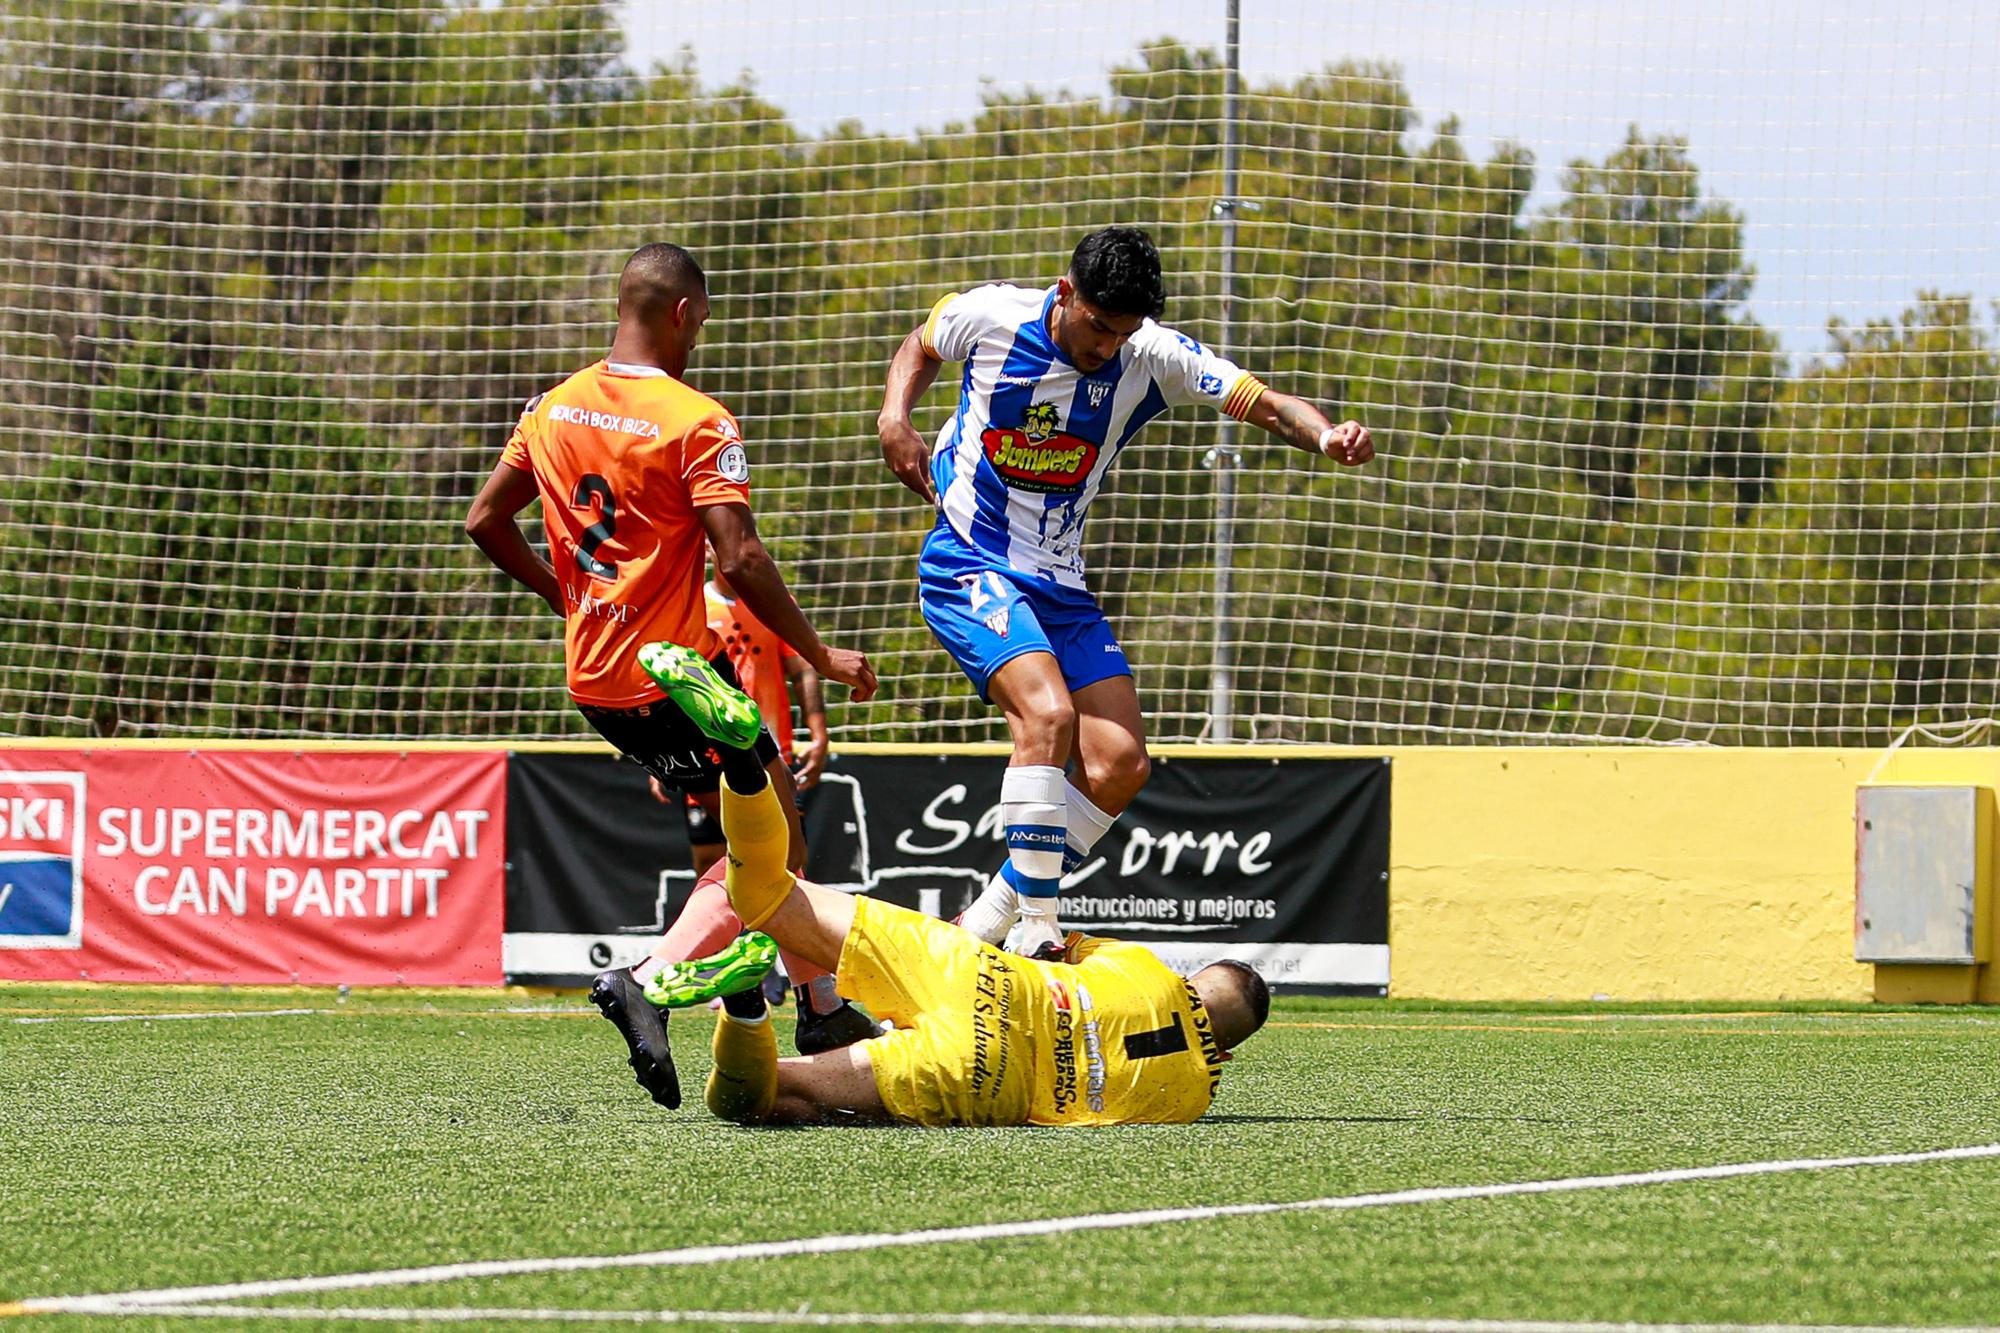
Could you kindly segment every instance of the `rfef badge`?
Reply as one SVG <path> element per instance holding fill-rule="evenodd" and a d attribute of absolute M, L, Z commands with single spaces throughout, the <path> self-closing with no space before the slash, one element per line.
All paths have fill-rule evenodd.
<path fill-rule="evenodd" d="M 0 772 L 0 948 L 78 948 L 82 937 L 85 779 L 81 773 L 30 773 Z"/>

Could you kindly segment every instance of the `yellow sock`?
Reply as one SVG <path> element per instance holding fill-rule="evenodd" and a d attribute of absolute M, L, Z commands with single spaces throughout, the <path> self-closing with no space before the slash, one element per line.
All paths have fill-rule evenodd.
<path fill-rule="evenodd" d="M 791 891 L 795 879 L 786 866 L 791 831 L 774 787 L 769 784 L 753 796 L 736 793 L 725 780 L 721 786 L 721 813 L 723 829 L 728 842 L 726 888 L 730 903 L 747 929 L 758 929 L 774 914 Z"/>
<path fill-rule="evenodd" d="M 775 1102 L 777 1082 L 777 1048 L 773 1026 L 768 1015 L 754 1023 L 734 1019 L 726 1011 L 719 1013 L 712 1048 L 715 1065 L 706 1085 L 705 1103 L 716 1116 L 742 1124 L 758 1123 L 768 1116 Z"/>

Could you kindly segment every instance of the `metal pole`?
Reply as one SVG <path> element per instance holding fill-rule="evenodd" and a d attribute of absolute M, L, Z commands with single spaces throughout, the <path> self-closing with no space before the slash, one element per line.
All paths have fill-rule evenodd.
<path fill-rule="evenodd" d="M 1216 473 L 1214 634 L 1209 739 L 1218 742 L 1231 740 L 1233 731 L 1234 659 L 1232 590 L 1236 478 L 1239 461 L 1233 419 L 1224 416 L 1210 461 Z M 1226 28 L 1222 138 L 1222 192 L 1212 212 L 1221 221 L 1219 355 L 1229 356 L 1233 330 L 1234 264 L 1239 193 L 1236 125 L 1239 89 L 1239 0 L 1226 0 Z"/>

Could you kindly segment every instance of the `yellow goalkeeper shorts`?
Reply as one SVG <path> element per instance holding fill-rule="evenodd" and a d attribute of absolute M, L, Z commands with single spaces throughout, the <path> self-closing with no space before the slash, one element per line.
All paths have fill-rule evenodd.
<path fill-rule="evenodd" d="M 878 900 L 857 898 L 854 924 L 843 945 L 836 974 L 840 992 L 895 1024 L 895 1031 L 866 1045 L 879 1095 L 891 1116 L 921 1126 L 1025 1124 L 1030 1110 L 1034 1060 L 1025 1037 L 1033 1022 L 1030 1009 L 1037 986 L 1017 959 L 984 944 L 958 926 Z"/>

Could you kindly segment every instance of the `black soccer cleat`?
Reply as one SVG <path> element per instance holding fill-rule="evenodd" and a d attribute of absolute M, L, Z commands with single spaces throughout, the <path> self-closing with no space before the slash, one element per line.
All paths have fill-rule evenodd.
<path fill-rule="evenodd" d="M 1064 963 L 1068 961 L 1068 952 L 1066 943 L 1059 941 L 1046 941 L 1029 956 L 1031 961 L 1055 963 Z"/>
<path fill-rule="evenodd" d="M 820 1014 L 812 1010 L 809 1004 L 800 1003 L 794 1038 L 795 1049 L 802 1056 L 810 1056 L 845 1047 L 880 1035 L 880 1027 L 851 1003 L 843 1000 L 838 1007 L 826 1014 Z"/>
<path fill-rule="evenodd" d="M 628 1045 L 631 1066 L 639 1083 L 657 1104 L 672 1111 L 681 1105 L 681 1092 L 666 1033 L 667 1013 L 652 1005 L 628 969 L 609 969 L 596 977 L 588 997 L 615 1026 Z"/>

